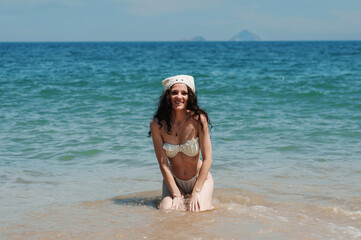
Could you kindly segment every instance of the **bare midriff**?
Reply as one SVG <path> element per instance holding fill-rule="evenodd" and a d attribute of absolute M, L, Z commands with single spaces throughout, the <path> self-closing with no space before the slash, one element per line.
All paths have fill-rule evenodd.
<path fill-rule="evenodd" d="M 179 152 L 176 156 L 170 159 L 169 158 L 170 163 L 170 167 L 173 174 L 178 178 L 182 180 L 188 180 L 192 178 L 197 174 L 198 170 L 202 165 L 202 162 L 199 157 L 199 154 L 193 157 L 188 156 L 181 152 Z"/>

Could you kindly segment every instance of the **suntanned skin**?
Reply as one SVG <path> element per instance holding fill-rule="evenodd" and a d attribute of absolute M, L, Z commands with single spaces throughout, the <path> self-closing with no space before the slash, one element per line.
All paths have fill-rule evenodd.
<path fill-rule="evenodd" d="M 201 119 L 203 125 L 203 129 L 196 119 L 192 118 L 192 113 L 186 109 L 188 98 L 188 90 L 186 84 L 178 83 L 172 86 L 170 95 L 172 104 L 172 108 L 171 135 L 167 133 L 167 127 L 165 121 L 160 129 L 157 119 L 153 119 L 150 125 L 155 152 L 159 165 L 162 174 L 165 182 L 172 195 L 164 197 L 160 204 L 160 209 L 184 209 L 184 194 L 179 188 L 176 183 L 172 173 L 179 179 L 186 180 L 193 178 L 197 173 L 198 169 L 200 169 L 198 178 L 189 199 L 187 208 L 191 211 L 201 211 L 211 209 L 211 199 L 214 185 L 212 177 L 209 172 L 212 162 L 212 152 L 207 120 L 202 114 Z M 199 154 L 192 157 L 188 156 L 181 152 L 169 160 L 171 170 L 170 170 L 166 153 L 163 147 L 163 143 L 176 144 L 182 144 L 191 139 L 199 136 L 199 141 L 203 162 L 200 159 Z"/>

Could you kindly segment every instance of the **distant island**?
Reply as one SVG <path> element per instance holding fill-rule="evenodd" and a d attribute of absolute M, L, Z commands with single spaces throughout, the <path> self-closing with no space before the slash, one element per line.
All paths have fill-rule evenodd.
<path fill-rule="evenodd" d="M 235 35 L 227 41 L 261 41 L 261 39 L 258 35 L 247 30 L 242 30 L 242 31 Z M 205 42 L 206 40 L 204 37 L 200 36 L 196 36 L 190 39 L 183 39 L 180 41 L 199 42 Z"/>
<path fill-rule="evenodd" d="M 206 41 L 205 38 L 204 38 L 200 36 L 197 36 L 193 38 L 189 41 Z"/>
<path fill-rule="evenodd" d="M 261 41 L 261 38 L 257 35 L 247 30 L 244 30 L 239 33 L 233 36 L 229 41 Z"/>

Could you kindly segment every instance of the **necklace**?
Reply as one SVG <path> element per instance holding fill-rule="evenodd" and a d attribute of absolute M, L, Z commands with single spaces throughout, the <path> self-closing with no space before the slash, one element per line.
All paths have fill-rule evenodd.
<path fill-rule="evenodd" d="M 184 125 L 182 124 L 186 121 L 186 117 L 183 121 L 178 124 L 178 126 Z M 179 128 L 177 131 L 174 132 L 176 132 L 175 136 L 178 136 L 178 132 Z M 174 126 L 175 126 L 175 125 L 173 122 Z"/>

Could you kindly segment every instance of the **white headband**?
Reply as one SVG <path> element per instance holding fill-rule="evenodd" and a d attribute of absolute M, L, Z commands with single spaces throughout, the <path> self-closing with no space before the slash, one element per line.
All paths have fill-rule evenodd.
<path fill-rule="evenodd" d="M 185 84 L 191 88 L 194 93 L 195 93 L 196 89 L 195 88 L 194 78 L 192 76 L 186 75 L 178 75 L 176 76 L 170 77 L 163 80 L 162 83 L 164 87 L 164 91 L 170 88 L 175 84 L 177 83 L 181 83 Z"/>

